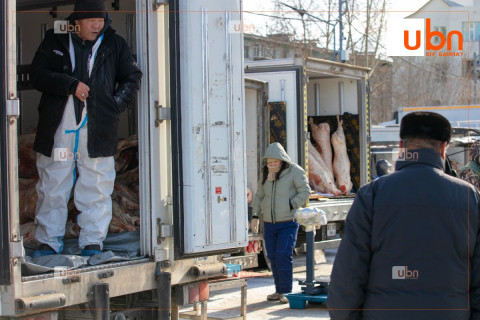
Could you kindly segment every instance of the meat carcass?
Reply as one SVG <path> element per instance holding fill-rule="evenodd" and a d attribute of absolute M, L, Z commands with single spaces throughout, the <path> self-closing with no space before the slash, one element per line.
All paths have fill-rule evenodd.
<path fill-rule="evenodd" d="M 309 141 L 308 162 L 309 160 L 308 169 L 309 181 L 311 186 L 315 191 L 337 195 L 338 195 L 342 192 L 336 188 L 333 177 L 330 173 L 318 152 L 315 149 Z"/>
<path fill-rule="evenodd" d="M 338 127 L 335 133 L 333 133 L 331 140 L 334 150 L 334 154 L 333 169 L 336 180 L 337 186 L 339 187 L 343 194 L 349 194 L 353 186 L 350 176 L 350 162 L 348 157 L 346 145 L 346 141 L 342 125 L 344 121 L 340 121 L 339 117 L 337 115 Z"/>
<path fill-rule="evenodd" d="M 136 183 L 138 184 L 139 180 L 139 166 L 135 168 L 130 170 L 116 176 L 116 182 L 121 183 L 125 185 L 130 185 Z"/>
<path fill-rule="evenodd" d="M 131 226 L 133 225 L 128 225 L 124 223 L 117 217 L 112 217 L 112 219 L 109 225 L 108 231 L 109 233 L 113 233 L 128 232 L 135 231 L 135 227 Z"/>
<path fill-rule="evenodd" d="M 137 216 L 133 216 L 127 213 L 122 206 L 115 201 L 112 201 L 112 217 L 117 217 L 120 221 L 126 225 L 130 225 L 134 228 L 132 229 L 135 230 L 135 225 L 139 225 L 139 217 Z"/>
<path fill-rule="evenodd" d="M 112 201 L 112 219 L 109 226 L 109 232 L 116 233 L 128 231 L 136 231 L 135 225 L 139 225 L 139 217 L 133 217 L 126 213 L 122 208 L 116 201 Z"/>
<path fill-rule="evenodd" d="M 129 137 L 128 138 L 119 140 L 117 146 L 117 152 L 115 156 L 115 158 L 119 156 L 121 152 L 122 151 L 129 148 L 133 146 L 138 146 L 138 137 L 135 135 L 133 135 Z"/>
<path fill-rule="evenodd" d="M 117 203 L 121 205 L 123 212 L 128 214 L 132 214 L 138 216 L 140 208 L 138 202 L 138 196 L 134 192 L 124 185 L 119 183 L 115 183 L 114 188 L 112 195 L 112 200 L 116 201 Z"/>
<path fill-rule="evenodd" d="M 117 145 L 117 152 L 114 157 L 115 161 L 115 169 L 117 173 L 122 173 L 129 167 L 132 162 L 134 158 L 134 151 L 132 147 L 138 147 L 138 139 L 136 135 L 133 135 L 128 138 L 120 140 Z"/>
<path fill-rule="evenodd" d="M 309 118 L 309 123 L 311 130 L 313 138 L 316 144 L 316 148 L 332 175 L 333 177 L 333 168 L 332 161 L 333 157 L 332 154 L 332 150 L 330 142 L 330 127 L 328 123 L 321 123 L 317 125 L 314 123 L 313 118 Z"/>
<path fill-rule="evenodd" d="M 35 222 L 31 221 L 20 225 L 20 233 L 24 244 L 31 244 L 35 243 L 35 237 L 36 227 Z"/>
<path fill-rule="evenodd" d="M 65 234 L 65 238 L 77 238 L 79 237 L 81 228 L 80 227 L 77 223 L 75 223 L 71 220 L 67 220 Z"/>
<path fill-rule="evenodd" d="M 18 137 L 18 155 L 19 161 L 18 170 L 18 174 L 20 178 L 33 178 L 38 177 L 38 174 L 36 164 L 36 153 L 33 149 L 34 142 L 35 138 L 35 134 L 28 134 L 26 135 L 22 135 Z"/>
<path fill-rule="evenodd" d="M 333 183 L 334 183 L 335 179 L 333 174 L 333 170 L 331 173 L 329 169 L 328 171 L 328 167 L 326 164 L 318 151 L 309 140 L 308 143 L 308 151 L 320 165 L 323 171 L 325 171 L 328 176 L 330 181 Z"/>
<path fill-rule="evenodd" d="M 112 199 L 116 200 L 120 200 L 122 198 L 126 198 L 137 203 L 138 203 L 138 197 L 135 193 L 134 191 L 133 191 L 125 185 L 117 182 L 115 182 L 114 187 L 114 189 L 112 195 Z"/>
<path fill-rule="evenodd" d="M 19 216 L 21 224 L 34 220 L 35 216 L 35 210 L 38 198 L 36 190 L 36 185 L 39 178 L 27 179 L 19 178 Z"/>

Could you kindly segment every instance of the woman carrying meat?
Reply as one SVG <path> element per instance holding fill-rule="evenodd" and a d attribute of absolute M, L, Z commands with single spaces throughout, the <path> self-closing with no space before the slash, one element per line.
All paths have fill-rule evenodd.
<path fill-rule="evenodd" d="M 253 213 L 251 223 L 251 228 L 254 233 L 258 233 L 259 215 L 262 215 L 264 223 L 264 236 L 267 254 L 270 261 L 275 284 L 276 292 L 267 296 L 267 300 L 274 301 L 278 300 L 282 303 L 289 303 L 284 294 L 291 292 L 293 277 L 293 251 L 296 242 L 299 225 L 294 219 L 295 210 L 304 205 L 310 194 L 309 184 L 304 170 L 299 166 L 291 161 L 288 155 L 280 143 L 271 143 L 267 149 L 263 158 L 263 175 L 259 182 L 253 206 Z"/>

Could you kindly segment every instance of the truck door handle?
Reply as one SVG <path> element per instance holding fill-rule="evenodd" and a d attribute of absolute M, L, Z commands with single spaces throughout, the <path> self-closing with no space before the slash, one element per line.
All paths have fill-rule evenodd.
<path fill-rule="evenodd" d="M 218 203 L 225 202 L 227 201 L 227 197 L 222 197 L 218 196 L 217 199 Z"/>

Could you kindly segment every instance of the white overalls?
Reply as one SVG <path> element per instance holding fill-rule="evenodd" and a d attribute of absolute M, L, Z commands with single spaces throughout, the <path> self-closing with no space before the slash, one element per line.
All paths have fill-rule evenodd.
<path fill-rule="evenodd" d="M 76 121 L 74 108 L 73 95 L 69 95 L 62 119 L 54 137 L 54 145 L 51 158 L 37 153 L 37 167 L 40 179 L 36 186 L 38 197 L 35 220 L 37 227 L 35 238 L 41 243 L 48 244 L 59 254 L 63 248 L 63 241 L 68 213 L 67 204 L 71 194 L 72 187 L 74 187 L 74 204 L 80 212 L 76 221 L 81 228 L 79 239 L 79 246 L 82 250 L 86 245 L 97 244 L 103 249 L 102 243 L 106 236 L 112 215 L 112 206 L 111 195 L 113 191 L 115 176 L 115 163 L 113 157 L 90 158 L 87 149 L 87 123 L 88 119 L 86 101 L 82 114 L 82 119 L 78 125 Z M 92 47 L 92 57 L 88 63 L 90 75 L 98 48 L 103 38 L 103 34 Z M 73 70 L 75 67 L 75 55 L 72 40 L 70 35 L 70 55 Z"/>

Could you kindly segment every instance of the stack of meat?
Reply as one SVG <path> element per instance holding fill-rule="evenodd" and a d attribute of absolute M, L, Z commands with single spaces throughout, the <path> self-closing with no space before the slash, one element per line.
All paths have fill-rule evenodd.
<path fill-rule="evenodd" d="M 115 167 L 117 175 L 112 196 L 112 220 L 109 226 L 109 232 L 114 233 L 138 230 L 140 221 L 139 214 L 139 175 L 138 164 L 136 157 L 138 146 L 138 140 L 136 136 L 132 136 L 129 138 L 119 141 L 117 152 L 115 156 Z M 33 221 L 35 217 L 35 210 L 37 202 L 36 184 L 39 178 L 36 166 L 36 154 L 33 150 L 34 134 L 24 135 L 19 137 L 19 145 L 18 149 L 19 159 L 19 174 L 20 212 L 21 234 L 26 244 L 34 242 L 34 236 L 36 227 Z M 79 236 L 80 228 L 74 221 L 79 213 L 75 206 L 72 192 L 72 197 L 68 204 L 68 217 L 65 238 L 74 238 Z"/>
<path fill-rule="evenodd" d="M 308 171 L 310 184 L 312 189 L 318 192 L 336 195 L 349 194 L 353 186 L 350 176 L 350 162 L 348 157 L 344 132 L 343 131 L 342 122 L 337 115 L 338 129 L 330 136 L 330 127 L 328 123 L 315 124 L 312 117 L 308 120 L 312 136 L 315 142 L 315 147 L 309 140 L 308 153 Z M 334 158 L 332 155 L 332 144 L 334 151 Z"/>

